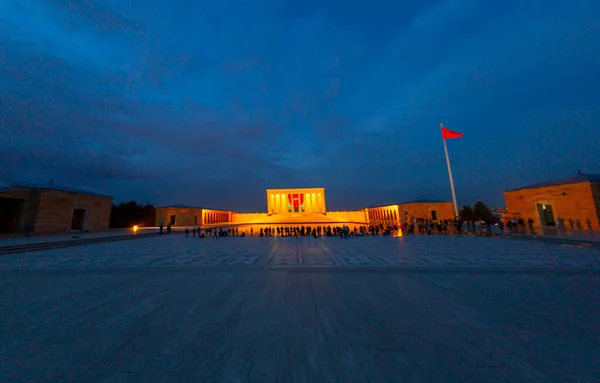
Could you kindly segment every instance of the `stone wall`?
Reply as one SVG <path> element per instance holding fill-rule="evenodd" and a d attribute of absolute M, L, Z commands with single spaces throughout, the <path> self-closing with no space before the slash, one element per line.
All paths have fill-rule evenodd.
<path fill-rule="evenodd" d="M 367 224 L 366 214 L 366 210 L 358 210 L 356 211 L 331 211 L 326 214 L 329 219 L 342 222 L 350 222 L 360 224 Z"/>
<path fill-rule="evenodd" d="M 437 220 L 451 220 L 455 218 L 454 213 L 453 204 L 450 202 L 428 202 L 426 203 L 414 203 L 398 205 L 398 210 L 400 222 L 404 222 L 405 212 L 406 210 L 408 213 L 408 219 L 411 220 L 414 218 L 432 219 L 432 210 L 437 211 Z"/>
<path fill-rule="evenodd" d="M 84 222 L 84 230 L 95 231 L 107 230 L 109 226 L 109 222 L 112 205 L 112 197 L 91 195 L 44 189 L 34 189 L 29 194 L 29 198 L 26 200 L 22 215 L 20 228 L 23 232 L 33 219 L 35 223 L 35 233 L 39 234 L 69 232 L 71 229 L 71 225 L 74 209 L 82 209 L 86 210 Z"/>
<path fill-rule="evenodd" d="M 267 213 L 232 213 L 232 222 L 237 224 L 238 223 L 264 222 L 268 220 L 269 216 Z"/>
<path fill-rule="evenodd" d="M 165 226 L 169 225 L 171 215 L 176 215 L 175 226 L 185 226 L 202 225 L 202 217 L 203 209 L 199 208 L 193 208 L 165 207 L 161 207 L 156 209 L 155 223 L 158 227 L 161 223 Z M 196 215 L 196 221 L 194 217 L 195 217 Z"/>
<path fill-rule="evenodd" d="M 537 209 L 537 204 L 551 204 L 555 221 L 559 217 L 563 218 L 567 227 L 569 219 L 575 220 L 579 219 L 583 227 L 586 228 L 586 219 L 590 219 L 594 230 L 600 229 L 599 223 L 600 187 L 598 183 L 592 184 L 589 182 L 581 182 L 572 184 L 556 185 L 546 187 L 516 190 L 503 192 L 507 208 L 508 208 L 508 217 L 521 218 L 526 221 L 531 217 L 534 221 L 534 227 L 541 227 L 541 221 Z"/>

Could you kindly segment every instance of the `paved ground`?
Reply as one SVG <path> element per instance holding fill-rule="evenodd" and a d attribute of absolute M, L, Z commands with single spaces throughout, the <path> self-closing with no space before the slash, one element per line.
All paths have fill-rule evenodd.
<path fill-rule="evenodd" d="M 132 229 L 111 229 L 106 231 L 84 233 L 76 232 L 63 234 L 43 235 L 34 235 L 26 237 L 22 235 L 16 236 L 0 234 L 0 247 L 11 246 L 26 245 L 30 244 L 47 243 L 64 241 L 82 239 L 100 238 L 127 235 L 134 235 Z M 147 233 L 153 231 L 153 229 L 140 228 L 137 233 Z"/>
<path fill-rule="evenodd" d="M 231 238 L 215 240 L 182 237 L 176 235 L 0 257 L 0 381 L 136 382 L 367 382 L 403 381 L 424 382 L 600 382 L 600 250 L 559 246 L 542 243 L 491 238 L 447 237 L 362 238 L 345 241 L 337 238 Z"/>
<path fill-rule="evenodd" d="M 251 237 L 241 238 L 201 239 L 178 234 L 130 241 L 89 245 L 72 249 L 59 249 L 4 256 L 0 257 L 0 268 L 46 269 L 51 268 L 104 268 L 127 267 L 202 266 L 334 266 L 485 266 L 568 268 L 600 267 L 600 250 L 569 245 L 561 246 L 535 241 L 525 241 L 497 238 L 464 237 L 446 236 L 367 237 L 344 240 L 337 238 L 267 238 Z"/>

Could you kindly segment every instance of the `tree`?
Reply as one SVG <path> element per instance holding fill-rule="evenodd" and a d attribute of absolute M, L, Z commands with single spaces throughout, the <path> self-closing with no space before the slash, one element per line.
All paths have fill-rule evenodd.
<path fill-rule="evenodd" d="M 482 220 L 488 223 L 493 223 L 497 222 L 493 215 L 489 208 L 483 203 L 483 202 L 479 201 L 474 205 L 473 212 L 474 216 L 476 220 Z"/>
<path fill-rule="evenodd" d="M 460 212 L 460 216 L 463 221 L 472 221 L 474 220 L 474 216 L 473 209 L 468 205 L 464 205 Z"/>
<path fill-rule="evenodd" d="M 112 206 L 109 226 L 112 228 L 128 228 L 134 225 L 145 226 L 154 226 L 155 222 L 155 209 L 153 205 L 144 205 L 138 204 L 134 201 L 130 201 L 115 205 Z"/>

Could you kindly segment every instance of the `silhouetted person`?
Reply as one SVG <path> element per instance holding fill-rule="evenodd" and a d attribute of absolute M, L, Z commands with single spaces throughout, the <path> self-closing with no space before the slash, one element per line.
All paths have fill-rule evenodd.
<path fill-rule="evenodd" d="M 592 223 L 589 217 L 586 220 L 586 225 L 588 230 L 591 231 L 592 231 Z"/>
<path fill-rule="evenodd" d="M 564 231 L 564 219 L 560 217 L 558 217 L 557 220 L 556 225 L 557 223 L 557 230 L 559 235 L 563 235 L 564 234 L 563 229 Z"/>
<path fill-rule="evenodd" d="M 189 235 L 189 230 L 187 227 L 185 230 L 185 236 L 188 237 Z"/>
<path fill-rule="evenodd" d="M 164 224 L 161 222 L 159 226 L 159 234 L 162 235 L 163 233 Z"/>
<path fill-rule="evenodd" d="M 167 226 L 167 234 L 170 234 L 172 229 L 170 222 Z"/>

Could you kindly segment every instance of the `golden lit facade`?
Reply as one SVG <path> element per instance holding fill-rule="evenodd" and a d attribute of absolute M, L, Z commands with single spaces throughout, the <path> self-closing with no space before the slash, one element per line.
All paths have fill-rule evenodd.
<path fill-rule="evenodd" d="M 306 189 L 266 189 L 267 201 L 267 208 L 268 214 L 286 214 L 291 215 L 301 213 L 326 213 L 325 193 L 324 188 L 310 188 Z"/>
<path fill-rule="evenodd" d="M 225 210 L 216 210 L 190 206 L 174 205 L 157 208 L 156 219 L 156 225 L 162 223 L 177 226 L 199 226 L 207 228 L 229 226 L 238 226 L 244 229 L 275 226 L 300 226 L 323 225 L 329 226 L 394 225 L 410 221 L 415 218 L 437 219 L 452 219 L 452 203 L 443 201 L 415 201 L 404 204 L 399 204 L 346 211 L 327 211 L 325 188 L 298 188 L 296 189 L 266 189 L 267 212 L 241 213 Z"/>

